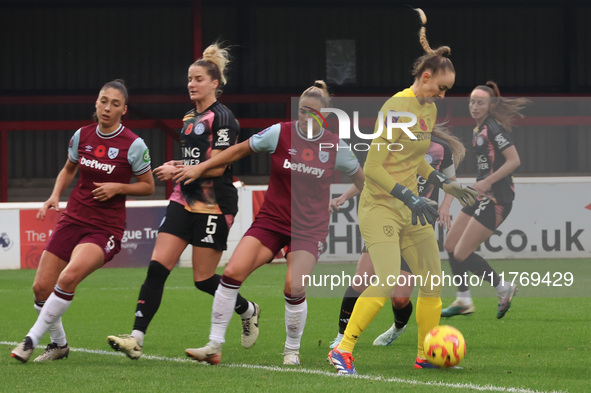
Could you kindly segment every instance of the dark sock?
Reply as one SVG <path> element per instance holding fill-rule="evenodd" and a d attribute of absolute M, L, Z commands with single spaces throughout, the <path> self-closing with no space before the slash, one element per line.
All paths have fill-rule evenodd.
<path fill-rule="evenodd" d="M 356 291 L 349 285 L 345 293 L 342 301 L 340 314 L 339 319 L 339 333 L 343 335 L 347 325 L 350 317 L 357 300 L 360 295 L 361 294 Z"/>
<path fill-rule="evenodd" d="M 195 286 L 201 291 L 209 294 L 215 297 L 215 292 L 219 284 L 221 276 L 215 273 L 213 276 L 205 280 L 201 281 L 196 281 Z M 237 314 L 241 314 L 247 311 L 249 306 L 249 302 L 238 293 L 236 304 L 234 309 Z"/>
<path fill-rule="evenodd" d="M 168 269 L 158 262 L 154 260 L 150 261 L 146 279 L 141 287 L 136 308 L 136 316 L 133 329 L 141 331 L 145 333 L 152 319 L 156 313 L 160 305 L 165 283 L 170 273 Z"/>
<path fill-rule="evenodd" d="M 407 305 L 401 309 L 396 309 L 392 306 L 394 314 L 394 318 L 395 326 L 398 330 L 405 326 L 408 322 L 412 314 L 413 308 L 412 301 L 411 303 L 410 299 Z"/>
<path fill-rule="evenodd" d="M 498 286 L 502 282 L 500 277 L 487 261 L 477 254 L 473 253 L 467 257 L 464 263 L 467 269 L 480 278 L 485 280 L 491 283 L 494 287 Z"/>
<path fill-rule="evenodd" d="M 463 292 L 467 291 L 469 289 L 467 284 L 468 276 L 468 270 L 465 262 L 458 262 L 455 258 L 453 253 L 448 252 L 449 259 L 449 263 L 454 277 L 457 276 L 461 277 L 461 283 L 457 287 L 458 291 Z M 459 278 L 451 281 L 456 282 L 460 281 Z"/>

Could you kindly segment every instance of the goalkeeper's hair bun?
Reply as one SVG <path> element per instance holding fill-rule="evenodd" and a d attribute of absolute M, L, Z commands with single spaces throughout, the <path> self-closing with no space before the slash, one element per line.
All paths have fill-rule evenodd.
<path fill-rule="evenodd" d="M 450 71 L 455 73 L 455 69 L 449 57 L 451 54 L 451 48 L 448 46 L 441 46 L 435 49 L 432 49 L 426 35 L 426 29 L 427 19 L 426 15 L 422 9 L 416 7 L 415 11 L 419 14 L 421 25 L 419 32 L 419 41 L 425 52 L 425 54 L 416 60 L 413 66 L 412 75 L 418 78 L 426 71 L 429 70 L 434 75 L 441 71 Z"/>

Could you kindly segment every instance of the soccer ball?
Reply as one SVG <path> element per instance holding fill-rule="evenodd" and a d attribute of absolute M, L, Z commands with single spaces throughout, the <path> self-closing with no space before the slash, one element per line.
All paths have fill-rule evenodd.
<path fill-rule="evenodd" d="M 461 332 L 452 326 L 444 325 L 433 328 L 426 336 L 424 342 L 424 352 L 428 361 L 435 366 L 444 368 L 451 367 L 458 365 L 465 356 L 466 350 L 466 345 L 465 340 Z"/>

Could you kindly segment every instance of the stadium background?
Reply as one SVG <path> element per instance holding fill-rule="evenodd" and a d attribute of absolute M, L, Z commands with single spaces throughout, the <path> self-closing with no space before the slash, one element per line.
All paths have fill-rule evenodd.
<path fill-rule="evenodd" d="M 79 126 L 88 123 L 98 88 L 109 79 L 124 78 L 131 90 L 130 112 L 125 121 L 150 145 L 155 166 L 177 149 L 172 141 L 182 115 L 190 106 L 186 91 L 186 67 L 217 37 L 235 45 L 228 85 L 221 99 L 242 120 L 242 138 L 289 115 L 289 100 L 318 78 L 326 77 L 327 40 L 354 40 L 355 46 L 356 83 L 330 86 L 335 95 L 389 95 L 411 84 L 410 64 L 421 53 L 416 37 L 419 21 L 406 4 L 423 7 L 429 16 L 428 35 L 433 45 L 450 44 L 458 78 L 451 95 L 465 101 L 473 86 L 493 78 L 505 94 L 577 98 L 588 103 L 591 90 L 590 5 L 587 1 L 557 0 L 340 1 L 88 0 L 0 0 L 0 201 L 44 201 L 50 193 L 55 177 L 65 161 L 68 139 Z M 467 318 L 444 320 L 462 330 L 470 348 L 462 371 L 417 373 L 412 367 L 416 353 L 416 323 L 412 320 L 404 336 L 392 347 L 377 348 L 370 344 L 393 320 L 386 307 L 366 331 L 356 351 L 361 378 L 337 378 L 326 362 L 329 341 L 334 338 L 341 289 L 335 297 L 309 297 L 310 309 L 302 349 L 303 368 L 280 368 L 284 313 L 281 283 L 286 265 L 274 264 L 258 271 L 240 291 L 264 306 L 261 338 L 253 350 L 243 351 L 239 341 L 240 322 L 233 317 L 221 367 L 200 367 L 183 358 L 184 348 L 205 342 L 209 330 L 211 297 L 194 289 L 191 269 L 175 269 L 169 278 L 162 306 L 153 323 L 144 358 L 134 362 L 107 349 L 106 335 L 130 330 L 138 289 L 145 278 L 145 269 L 100 269 L 85 281 L 64 321 L 73 350 L 68 361 L 35 366 L 18 364 L 8 354 L 37 316 L 31 306 L 34 269 L 3 270 L 0 275 L 0 313 L 6 322 L 0 325 L 0 379 L 2 392 L 110 392 L 212 391 L 301 391 L 402 391 L 447 393 L 461 391 L 588 392 L 591 323 L 588 315 L 590 266 L 588 250 L 585 259 L 496 260 L 495 270 L 511 272 L 573 272 L 578 286 L 571 289 L 523 284 L 510 314 L 498 322 L 494 317 L 497 299 L 490 288 L 474 288 L 479 311 Z M 571 124 L 519 126 L 515 135 L 522 162 L 517 177 L 567 176 L 588 187 L 591 170 L 590 112 L 579 109 L 570 111 Z M 541 193 L 535 202 L 551 201 L 541 214 L 532 224 L 554 244 L 559 228 L 562 247 L 568 246 L 563 208 L 587 224 L 589 211 L 579 201 L 591 193 L 577 193 L 573 203 L 571 187 L 553 182 L 554 194 L 570 196 L 568 203 Z M 241 162 L 235 170 L 248 184 L 265 183 L 269 158 L 259 154 Z M 467 146 L 471 126 L 453 127 Z M 471 156 L 459 168 L 460 176 L 472 176 Z M 12 220 L 0 219 L 0 226 L 18 223 L 18 215 Z M 162 198 L 166 192 L 161 185 L 153 198 Z M 572 234 L 579 231 L 579 223 L 573 223 Z M 1 230 L 0 245 L 6 244 Z M 516 210 L 509 219 L 520 217 Z"/>
<path fill-rule="evenodd" d="M 218 38 L 233 46 L 229 81 L 220 100 L 234 111 L 242 125 L 241 140 L 276 121 L 290 118 L 290 97 L 297 96 L 316 79 L 327 78 L 333 95 L 389 95 L 411 84 L 410 65 L 422 52 L 417 39 L 418 19 L 407 4 L 423 7 L 429 17 L 428 33 L 432 46 L 450 45 L 457 76 L 451 96 L 466 97 L 474 86 L 490 79 L 497 81 L 505 94 L 532 96 L 583 96 L 591 92 L 591 54 L 589 50 L 591 6 L 588 2 L 571 0 L 463 1 L 309 1 L 287 2 L 257 0 L 245 1 L 181 0 L 110 1 L 0 0 L 2 35 L 0 39 L 0 201 L 42 201 L 50 194 L 54 179 L 65 160 L 68 141 L 75 129 L 89 121 L 98 88 L 106 81 L 122 77 L 131 90 L 127 124 L 148 142 L 155 167 L 177 152 L 174 139 L 182 116 L 191 106 L 186 93 L 186 69 L 201 53 L 203 48 Z M 514 136 L 523 161 L 516 176 L 591 175 L 591 156 L 586 153 L 591 144 L 590 121 L 583 113 L 573 113 L 579 120 L 573 125 L 546 126 L 541 123 L 520 129 Z M 331 40 L 348 40 L 354 51 L 348 60 L 355 65 L 354 79 L 339 85 L 327 73 L 327 55 L 331 50 Z M 268 156 L 254 155 L 235 166 L 235 174 L 249 184 L 265 184 L 269 169 Z M 456 126 L 453 131 L 469 146 L 471 125 Z M 470 154 L 458 171 L 460 177 L 473 175 L 473 159 Z M 160 183 L 153 198 L 162 199 L 167 192 Z"/>

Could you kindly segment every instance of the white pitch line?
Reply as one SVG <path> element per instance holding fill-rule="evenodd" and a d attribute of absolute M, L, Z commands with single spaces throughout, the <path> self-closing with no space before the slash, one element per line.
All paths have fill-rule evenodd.
<path fill-rule="evenodd" d="M 277 366 L 269 366 L 245 364 L 227 363 L 229 364 L 221 364 L 217 367 L 253 369 L 278 372 L 288 372 L 342 378 L 354 378 L 372 381 L 391 383 L 398 383 L 439 387 L 447 387 L 461 389 L 467 389 L 479 391 L 489 391 L 515 393 L 564 393 L 564 391 L 556 391 L 546 392 L 535 390 L 507 387 L 502 387 L 490 385 L 483 386 L 470 383 L 463 384 L 457 383 L 450 383 L 435 381 L 427 381 L 377 376 L 359 374 L 352 376 L 345 376 L 332 372 L 302 368 L 284 368 Z M 142 359 L 183 363 L 200 363 L 192 359 L 172 357 L 168 357 L 149 355 L 142 355 Z M 125 356 L 123 353 L 110 351 L 70 347 L 71 352 L 77 352 L 113 356 Z M 0 345 L 5 345 L 14 346 L 20 343 L 14 342 L 0 341 Z"/>

